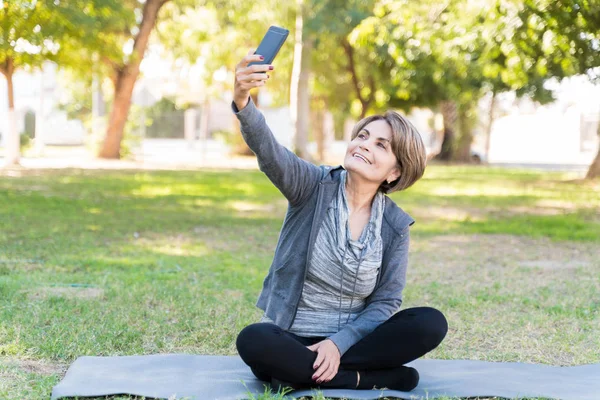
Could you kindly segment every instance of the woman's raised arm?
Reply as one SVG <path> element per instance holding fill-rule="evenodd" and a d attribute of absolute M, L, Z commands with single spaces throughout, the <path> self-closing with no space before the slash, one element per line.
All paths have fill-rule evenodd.
<path fill-rule="evenodd" d="M 250 148 L 257 156 L 259 167 L 288 200 L 293 205 L 300 204 L 309 197 L 321 178 L 321 169 L 313 164 L 298 157 L 292 152 L 277 142 L 266 122 L 264 116 L 255 106 L 249 94 L 250 90 L 255 87 L 264 86 L 269 78 L 266 72 L 272 69 L 271 65 L 258 64 L 247 66 L 251 61 L 260 61 L 260 55 L 253 54 L 254 50 L 252 48 L 236 67 L 234 93 L 232 108 L 241 125 L 242 136 Z"/>

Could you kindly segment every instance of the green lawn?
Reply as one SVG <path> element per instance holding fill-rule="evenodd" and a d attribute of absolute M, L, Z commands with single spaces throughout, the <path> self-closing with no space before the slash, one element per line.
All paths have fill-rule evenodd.
<path fill-rule="evenodd" d="M 271 260 L 287 205 L 284 198 L 259 171 L 163 171 L 16 170 L 0 172 L 0 399 L 47 399 L 71 362 L 81 355 L 124 355 L 180 352 L 185 353 L 234 355 L 236 333 L 261 316 L 254 304 Z M 600 181 L 583 183 L 566 174 L 473 167 L 429 166 L 425 177 L 408 191 L 391 196 L 418 221 L 412 228 L 411 256 L 403 307 L 427 305 L 442 309 L 449 321 L 449 333 L 443 344 L 425 358 L 455 358 L 571 365 L 600 362 Z"/>

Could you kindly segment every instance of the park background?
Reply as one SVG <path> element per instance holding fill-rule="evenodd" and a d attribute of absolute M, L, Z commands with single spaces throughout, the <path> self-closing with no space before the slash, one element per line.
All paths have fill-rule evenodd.
<path fill-rule="evenodd" d="M 352 125 L 364 116 L 394 108 L 408 115 L 422 133 L 430 161 L 424 178 L 407 191 L 390 196 L 418 221 L 411 230 L 411 254 L 403 307 L 430 305 L 444 311 L 450 322 L 448 338 L 428 357 L 575 365 L 600 362 L 600 135 L 600 41 L 600 4 L 595 1 L 492 0 L 402 1 L 352 1 L 314 0 L 245 2 L 172 0 L 39 0 L 0 2 L 0 230 L 0 398 L 44 399 L 77 356 L 169 353 L 234 354 L 236 333 L 261 316 L 254 304 L 268 269 L 286 208 L 285 199 L 257 169 L 256 160 L 241 139 L 238 123 L 230 108 L 235 66 L 251 47 L 255 49 L 270 24 L 291 29 L 266 87 L 251 93 L 279 141 L 313 163 L 340 164 Z"/>

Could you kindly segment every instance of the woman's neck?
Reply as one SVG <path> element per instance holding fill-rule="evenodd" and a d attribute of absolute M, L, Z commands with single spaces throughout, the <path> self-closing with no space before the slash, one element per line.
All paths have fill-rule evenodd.
<path fill-rule="evenodd" d="M 374 199 L 379 187 L 369 182 L 362 180 L 358 177 L 354 176 L 347 171 L 345 190 L 346 188 L 346 195 L 350 214 L 353 213 L 366 211 L 370 211 L 373 199 Z"/>

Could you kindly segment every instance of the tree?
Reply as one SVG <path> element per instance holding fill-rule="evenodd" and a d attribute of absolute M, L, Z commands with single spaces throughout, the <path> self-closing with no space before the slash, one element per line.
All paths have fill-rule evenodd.
<path fill-rule="evenodd" d="M 373 73 L 372 62 L 376 55 L 372 51 L 366 52 L 354 45 L 351 35 L 357 26 L 368 17 L 372 15 L 375 1 L 355 0 L 348 1 L 334 0 L 315 0 L 307 25 L 307 29 L 315 48 L 313 59 L 313 72 L 315 76 L 313 89 L 317 97 L 324 98 L 327 105 L 333 109 L 340 108 L 346 113 L 351 112 L 356 117 L 362 119 L 375 103 L 376 86 L 380 77 Z"/>
<path fill-rule="evenodd" d="M 553 77 L 560 78 L 574 74 L 577 70 L 570 67 L 573 63 L 568 56 L 568 51 L 560 53 L 561 58 L 549 51 L 548 40 L 540 41 L 543 32 L 538 31 L 539 22 L 527 20 L 533 12 L 527 10 L 527 3 L 538 5 L 540 1 L 499 0 L 494 3 L 447 0 L 443 2 L 428 0 L 419 2 L 382 0 L 375 7 L 374 16 L 366 19 L 357 29 L 357 42 L 359 46 L 375 48 L 382 45 L 388 53 L 377 66 L 389 72 L 389 85 L 384 85 L 385 96 L 380 96 L 389 104 L 399 108 L 428 107 L 441 112 L 444 117 L 444 135 L 439 157 L 444 160 L 468 160 L 472 136 L 467 122 L 475 105 L 486 92 L 499 93 L 513 89 L 519 97 L 527 95 L 542 103 L 553 100 L 552 93 L 544 87 L 545 80 Z"/>
<path fill-rule="evenodd" d="M 544 0 L 525 0 L 518 14 L 519 19 L 522 23 L 518 30 L 517 42 L 529 53 L 540 54 L 544 63 L 543 68 L 548 71 L 547 76 L 563 77 L 578 74 L 585 74 L 594 82 L 600 82 L 600 2 L 587 0 L 560 0 L 556 1 Z M 597 154 L 586 175 L 587 180 L 600 176 L 600 145 Z M 519 40 L 523 37 L 537 37 L 543 40 Z"/>
<path fill-rule="evenodd" d="M 62 27 L 64 22 L 59 13 L 52 13 L 59 8 L 46 1 L 21 0 L 6 2 L 0 2 L 0 72 L 6 77 L 8 92 L 8 132 L 5 138 L 6 152 L 6 165 L 18 164 L 20 157 L 20 139 L 16 127 L 14 88 L 13 77 L 15 72 L 19 69 L 40 67 L 46 59 L 51 59 L 56 55 L 58 48 L 56 42 L 63 33 Z"/>
<path fill-rule="evenodd" d="M 371 14 L 374 1 L 354 0 L 349 1 L 333 0 L 312 0 L 309 7 L 305 7 L 303 18 L 303 48 L 302 59 L 304 63 L 303 73 L 308 77 L 302 80 L 304 90 L 310 93 L 310 100 L 304 95 L 304 101 L 310 103 L 310 112 L 304 108 L 303 113 L 311 114 L 310 119 L 307 114 L 302 120 L 312 120 L 312 133 L 317 142 L 317 155 L 322 161 L 324 154 L 325 134 L 332 131 L 331 115 L 340 129 L 347 117 L 363 118 L 368 111 L 372 111 L 375 104 L 376 83 L 379 78 L 373 74 L 372 63 L 368 56 L 350 43 L 349 36 L 359 23 Z M 305 133 L 299 129 L 296 136 L 306 144 L 308 137 L 308 127 Z"/>
<path fill-rule="evenodd" d="M 275 70 L 271 74 L 276 78 L 269 81 L 268 89 L 273 95 L 276 104 L 285 104 L 289 101 L 291 114 L 295 122 L 295 151 L 303 157 L 307 158 L 308 125 L 302 124 L 309 120 L 308 101 L 313 113 L 331 110 L 339 121 L 350 114 L 356 117 L 364 117 L 367 112 L 377 109 L 377 85 L 387 79 L 386 73 L 379 75 L 373 68 L 373 58 L 379 56 L 371 49 L 364 50 L 352 44 L 350 35 L 363 19 L 372 14 L 373 1 L 306 0 L 300 5 L 296 2 L 262 2 L 259 7 L 252 2 L 241 3 L 237 8 L 226 7 L 226 0 L 215 4 L 208 17 L 200 17 L 201 21 L 211 19 L 220 23 L 213 25 L 200 23 L 188 24 L 177 18 L 178 24 L 171 23 L 171 18 L 167 18 L 158 27 L 160 41 L 170 49 L 179 48 L 185 50 L 179 56 L 193 62 L 201 54 L 206 56 L 206 81 L 209 91 L 212 85 L 222 92 L 224 88 L 215 85 L 211 80 L 212 73 L 223 66 L 234 66 L 243 54 L 235 49 L 246 51 L 247 47 L 256 47 L 267 27 L 262 21 L 267 18 L 275 24 L 290 28 L 290 36 L 275 61 Z M 187 38 L 197 38 L 193 48 L 188 50 L 184 41 L 183 46 L 177 46 L 174 39 L 179 35 L 178 31 L 187 32 Z M 208 7 L 204 7 L 202 12 L 208 12 Z"/>
<path fill-rule="evenodd" d="M 132 45 L 131 53 L 124 56 L 121 60 L 117 61 L 105 58 L 104 60 L 111 65 L 113 73 L 111 77 L 114 87 L 114 98 L 109 118 L 105 141 L 98 155 L 103 158 L 120 158 L 120 150 L 124 129 L 131 103 L 131 99 L 135 83 L 139 75 L 139 67 L 144 56 L 150 35 L 156 23 L 160 9 L 168 0 L 146 0 L 143 4 L 141 11 L 141 18 L 137 24 L 133 26 L 123 35 Z"/>
<path fill-rule="evenodd" d="M 105 29 L 112 29 L 116 26 L 120 31 L 123 12 L 122 2 L 118 0 L 67 0 L 63 1 L 43 0 L 19 0 L 0 3 L 0 70 L 8 81 L 9 117 L 12 126 L 9 135 L 8 162 L 13 164 L 19 161 L 18 142 L 18 134 L 14 128 L 14 96 L 12 78 L 15 71 L 20 68 L 32 69 L 41 66 L 44 61 L 48 60 L 56 62 L 61 66 L 76 65 L 82 70 L 89 72 L 94 59 L 86 56 L 82 49 L 90 48 L 105 33 Z"/>
<path fill-rule="evenodd" d="M 380 1 L 374 9 L 374 16 L 368 18 L 357 28 L 356 41 L 360 47 L 383 48 L 379 53 L 381 62 L 376 66 L 381 75 L 388 73 L 387 83 L 382 86 L 381 100 L 390 106 L 407 110 L 413 107 L 427 107 L 441 112 L 444 118 L 444 133 L 440 156 L 445 160 L 455 158 L 457 143 L 468 143 L 468 149 L 472 139 L 469 131 L 459 132 L 466 137 L 457 136 L 457 122 L 469 112 L 483 94 L 482 73 L 478 60 L 481 56 L 481 39 L 476 29 L 481 10 L 479 4 L 450 0 L 445 2 L 429 1 L 418 2 L 402 1 L 390 2 Z"/>
<path fill-rule="evenodd" d="M 202 82 L 203 92 L 198 94 L 196 101 L 207 110 L 211 101 L 224 98 L 223 93 L 232 91 L 231 85 L 235 67 L 239 61 L 247 52 L 249 48 L 256 48 L 270 24 L 291 28 L 290 34 L 293 38 L 294 3 L 284 3 L 274 0 L 266 0 L 260 3 L 252 2 L 233 3 L 229 0 L 221 0 L 208 3 L 204 6 L 192 5 L 177 8 L 170 4 L 164 9 L 165 17 L 157 25 L 156 45 L 163 49 L 164 58 L 170 59 L 186 68 L 194 64 L 200 65 L 202 71 L 199 78 Z M 274 62 L 275 69 L 269 73 L 271 77 L 267 89 L 272 96 L 274 105 L 285 105 L 289 102 L 290 78 L 293 54 L 291 41 L 289 37 Z M 235 131 L 233 141 L 238 152 L 251 152 L 244 143 L 240 133 Z M 258 88 L 250 92 L 258 107 Z M 235 126 L 239 127 L 237 119 L 232 115 Z"/>
<path fill-rule="evenodd" d="M 108 77 L 112 83 L 113 89 L 112 103 L 105 138 L 98 155 L 104 158 L 121 158 L 120 149 L 124 134 L 124 129 L 130 108 L 133 89 L 140 72 L 139 68 L 147 47 L 152 32 L 162 8 L 170 0 L 96 0 L 92 2 L 84 2 L 80 7 L 89 17 L 87 21 L 77 21 L 73 24 L 83 33 L 62 44 L 65 49 L 61 58 L 61 65 L 70 67 L 82 76 L 92 74 L 99 77 Z M 183 6 L 188 4 L 188 0 L 179 0 L 178 4 Z"/>
<path fill-rule="evenodd" d="M 295 150 L 298 156 L 307 160 L 313 160 L 308 151 L 308 144 L 310 113 L 309 105 L 310 103 L 309 84 L 310 60 L 313 44 L 306 25 L 307 21 L 307 10 L 310 0 L 296 0 L 296 19 L 294 35 L 294 59 L 291 77 L 290 92 L 290 114 L 292 121 L 294 132 L 294 138 Z"/>
<path fill-rule="evenodd" d="M 586 174 L 586 179 L 592 179 L 597 178 L 600 174 L 600 148 L 599 146 L 598 152 L 589 168 L 587 173 Z M 600 124 L 598 124 L 597 130 L 597 134 L 600 139 Z"/>

